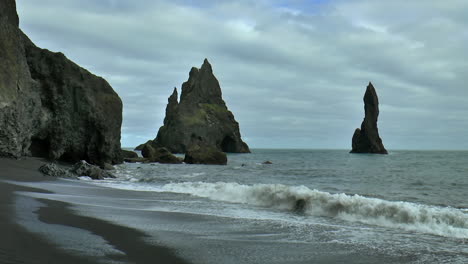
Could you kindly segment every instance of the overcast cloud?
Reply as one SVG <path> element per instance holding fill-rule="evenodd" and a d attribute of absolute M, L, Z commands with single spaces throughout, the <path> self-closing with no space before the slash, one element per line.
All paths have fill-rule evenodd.
<path fill-rule="evenodd" d="M 252 0 L 231 1 L 147 0 L 17 0 L 20 22 L 20 26 L 38 46 L 63 53 L 78 64 L 107 79 L 124 101 L 124 121 L 122 129 L 122 146 L 134 146 L 154 138 L 163 121 L 168 96 L 185 81 L 192 66 L 200 67 L 205 57 L 209 59 L 222 88 L 224 99 L 239 123 L 244 140 L 253 148 L 337 148 L 350 149 L 353 132 L 360 124 L 364 115 L 362 98 L 369 80 L 376 86 L 380 101 L 379 131 L 387 149 L 468 149 L 468 73 L 468 55 L 466 48 L 468 41 L 468 0 L 439 1 L 409 0 L 382 1 L 364 0 L 286 0 L 282 1 Z"/>

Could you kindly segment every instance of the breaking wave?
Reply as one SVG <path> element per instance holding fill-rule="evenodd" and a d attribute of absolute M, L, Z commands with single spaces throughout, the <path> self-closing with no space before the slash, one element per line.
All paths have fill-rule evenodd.
<path fill-rule="evenodd" d="M 364 197 L 359 195 L 335 194 L 310 189 L 305 186 L 289 186 L 278 184 L 267 184 L 245 185 L 221 182 L 216 183 L 194 182 L 185 182 L 183 183 L 173 183 L 164 185 L 160 191 L 189 194 L 214 200 L 235 203 L 242 203 L 279 209 L 300 211 L 306 215 L 332 217 L 348 221 L 352 221 L 385 227 L 400 228 L 410 231 L 423 232 L 447 237 L 460 238 L 464 239 L 468 238 L 468 215 L 460 209 L 445 207 L 438 207 L 406 202 L 385 201 L 381 199 Z"/>

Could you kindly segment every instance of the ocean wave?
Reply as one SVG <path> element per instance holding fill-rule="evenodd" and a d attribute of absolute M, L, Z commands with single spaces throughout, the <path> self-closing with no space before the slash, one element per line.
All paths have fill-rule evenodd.
<path fill-rule="evenodd" d="M 214 200 L 235 203 L 241 203 L 286 210 L 299 211 L 307 215 L 331 217 L 348 221 L 352 221 L 392 228 L 400 228 L 410 231 L 423 232 L 448 237 L 460 238 L 464 239 L 468 238 L 468 214 L 457 208 L 431 206 L 407 202 L 398 202 L 360 196 L 361 195 L 333 194 L 311 189 L 305 186 L 290 186 L 278 184 L 266 184 L 246 185 L 222 182 L 214 183 L 198 182 L 168 183 L 159 191 L 189 194 Z"/>

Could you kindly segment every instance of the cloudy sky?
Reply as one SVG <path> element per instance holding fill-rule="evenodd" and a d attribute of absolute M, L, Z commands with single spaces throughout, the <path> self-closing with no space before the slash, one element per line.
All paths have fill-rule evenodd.
<path fill-rule="evenodd" d="M 350 149 L 352 133 L 360 124 L 364 115 L 362 98 L 367 84 L 372 80 L 380 99 L 380 134 L 387 149 L 468 149 L 468 48 L 468 0 L 433 1 L 427 0 L 400 0 L 386 1 L 364 0 L 267 0 L 214 1 L 200 0 L 16 0 L 22 28 L 38 46 L 55 51 L 60 51 L 80 65 L 107 79 L 124 101 L 124 121 L 122 129 L 122 146 L 134 146 L 154 138 L 163 121 L 168 96 L 186 80 L 191 66 L 201 66 L 204 58 L 208 58 L 221 85 L 224 99 L 240 124 L 242 136 L 251 148 L 329 148 Z"/>

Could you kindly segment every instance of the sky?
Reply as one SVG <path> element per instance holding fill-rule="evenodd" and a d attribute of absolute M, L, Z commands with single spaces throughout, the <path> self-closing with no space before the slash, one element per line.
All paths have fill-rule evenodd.
<path fill-rule="evenodd" d="M 372 0 L 272 0 L 209 1 L 205 0 L 17 0 L 21 28 L 38 46 L 57 52 L 62 52 L 69 58 L 92 72 L 105 78 L 122 98 L 124 105 L 122 132 L 122 147 L 132 147 L 154 138 L 163 122 L 167 100 L 174 87 L 180 88 L 193 66 L 199 67 L 207 57 L 221 86 L 224 100 L 240 125 L 242 137 L 251 148 L 288 148 L 351 149 L 351 137 L 364 118 L 363 97 L 367 84 L 372 80 L 380 100 L 379 132 L 387 149 L 468 149 L 468 53 L 466 49 L 468 42 L 468 0 L 435 1 L 419 0 L 376 1 Z"/>

